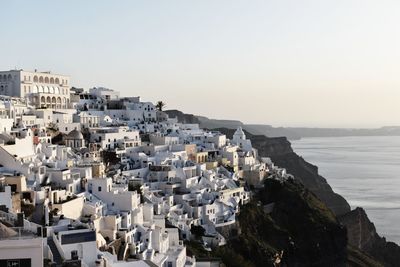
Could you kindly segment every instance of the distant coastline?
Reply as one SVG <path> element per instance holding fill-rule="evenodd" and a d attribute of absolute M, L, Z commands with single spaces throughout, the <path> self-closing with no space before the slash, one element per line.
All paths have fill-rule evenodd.
<path fill-rule="evenodd" d="M 318 128 L 296 127 L 274 127 L 267 125 L 245 125 L 245 129 L 256 134 L 264 134 L 268 136 L 274 137 L 281 136 L 286 136 L 290 140 L 298 140 L 303 138 L 326 137 L 339 137 L 362 136 L 400 136 L 400 126 L 387 126 L 379 128 L 371 129 L 361 129 L 339 128 Z"/>
<path fill-rule="evenodd" d="M 173 117 L 178 117 L 181 121 L 185 121 L 188 123 L 198 123 L 203 128 L 213 129 L 222 127 L 230 129 L 235 129 L 240 126 L 247 131 L 255 135 L 264 135 L 270 137 L 285 137 L 290 140 L 300 140 L 301 138 L 318 137 L 337 137 L 360 136 L 400 136 L 400 126 L 386 126 L 378 128 L 365 129 L 359 128 L 327 128 L 305 127 L 275 127 L 270 125 L 256 124 L 246 124 L 240 121 L 234 120 L 228 120 L 210 119 L 206 117 L 183 113 L 177 110 L 169 110 L 168 113 Z"/>

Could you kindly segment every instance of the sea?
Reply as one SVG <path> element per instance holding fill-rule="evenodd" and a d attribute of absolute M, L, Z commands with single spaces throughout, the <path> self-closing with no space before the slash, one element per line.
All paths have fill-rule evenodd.
<path fill-rule="evenodd" d="M 359 207 L 363 207 L 366 211 L 371 221 L 375 224 L 378 234 L 385 237 L 389 241 L 393 241 L 400 245 L 400 136 L 380 137 L 371 136 L 363 137 L 338 137 L 304 138 L 300 140 L 291 141 L 294 151 L 301 156 L 307 161 L 317 166 L 321 175 L 326 178 L 333 190 L 346 198 L 352 208 Z"/>

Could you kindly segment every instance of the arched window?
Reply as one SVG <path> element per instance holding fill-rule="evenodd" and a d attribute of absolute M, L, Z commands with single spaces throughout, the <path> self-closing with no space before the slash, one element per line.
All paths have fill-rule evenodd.
<path fill-rule="evenodd" d="M 3 78 L 4 83 L 7 79 L 7 77 L 4 73 Z"/>
<path fill-rule="evenodd" d="M 52 103 L 56 103 L 56 98 L 54 97 L 52 97 Z"/>
<path fill-rule="evenodd" d="M 35 75 L 33 79 L 34 82 L 38 82 L 38 77 Z"/>
<path fill-rule="evenodd" d="M 47 104 L 48 103 L 51 103 L 51 98 L 48 96 L 46 99 Z"/>
<path fill-rule="evenodd" d="M 55 83 L 57 84 L 61 83 L 59 81 L 59 78 L 55 78 Z"/>
<path fill-rule="evenodd" d="M 42 83 L 44 82 L 42 81 L 44 81 L 42 76 L 39 77 L 39 82 Z"/>
<path fill-rule="evenodd" d="M 54 78 L 51 77 L 50 79 L 50 83 L 53 84 L 54 84 Z"/>
<path fill-rule="evenodd" d="M 48 77 L 44 77 L 46 78 L 44 79 L 45 83 L 49 83 L 49 78 Z"/>
<path fill-rule="evenodd" d="M 41 98 L 41 102 L 43 103 L 46 102 L 45 97 L 43 95 Z"/>
<path fill-rule="evenodd" d="M 8 80 L 11 81 L 12 79 L 12 77 L 10 73 L 8 76 Z"/>

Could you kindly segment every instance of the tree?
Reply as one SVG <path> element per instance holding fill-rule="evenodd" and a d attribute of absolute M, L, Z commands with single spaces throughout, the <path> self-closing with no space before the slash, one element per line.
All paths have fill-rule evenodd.
<path fill-rule="evenodd" d="M 201 237 L 205 235 L 205 229 L 201 226 L 192 225 L 191 228 L 190 232 L 194 235 L 196 239 L 200 239 Z"/>
<path fill-rule="evenodd" d="M 164 110 L 162 109 L 167 105 L 162 101 L 158 101 L 156 104 L 156 108 L 160 111 Z"/>

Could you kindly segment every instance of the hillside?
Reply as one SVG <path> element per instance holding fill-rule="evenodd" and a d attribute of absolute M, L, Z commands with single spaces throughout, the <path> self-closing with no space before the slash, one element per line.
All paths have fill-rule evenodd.
<path fill-rule="evenodd" d="M 239 222 L 236 228 L 237 235 L 230 235 L 226 246 L 216 248 L 211 253 L 204 250 L 194 242 L 188 244 L 188 252 L 198 258 L 216 257 L 221 258 L 226 265 L 232 267 L 262 267 L 273 266 L 278 263 L 282 266 L 296 266 L 300 267 L 313 266 L 383 266 L 379 263 L 355 248 L 347 247 L 346 228 L 338 222 L 335 216 L 315 195 L 296 180 L 281 181 L 273 179 L 266 179 L 265 187 L 254 195 L 252 202 L 241 207 L 241 211 L 239 215 Z M 263 207 L 270 202 L 274 204 L 273 212 L 267 213 Z"/>
<path fill-rule="evenodd" d="M 304 191 L 287 187 L 293 194 L 286 194 L 287 198 L 300 199 L 310 207 L 317 206 L 324 212 L 324 206 L 333 213 L 330 223 L 324 216 L 330 217 L 330 212 L 314 213 L 291 213 L 289 207 L 298 207 L 285 198 L 278 200 L 283 201 L 282 208 L 286 209 L 288 223 L 297 225 L 299 220 L 304 222 L 310 215 L 313 222 L 323 220 L 328 225 L 320 224 L 325 229 L 329 229 L 334 224 L 340 224 L 347 233 L 347 241 L 335 248 L 340 255 L 346 250 L 346 259 L 348 266 L 385 266 L 392 267 L 397 266 L 400 261 L 400 248 L 396 243 L 388 242 L 377 234 L 374 226 L 362 209 L 351 210 L 349 205 L 343 197 L 335 193 L 325 179 L 318 172 L 318 167 L 309 163 L 295 153 L 286 137 L 277 137 L 271 138 L 264 135 L 256 135 L 246 132 L 247 137 L 251 140 L 253 145 L 259 152 L 260 156 L 270 157 L 275 164 L 288 170 L 303 187 Z M 289 231 L 285 221 L 276 219 L 273 223 L 267 221 L 271 218 L 265 216 L 254 206 L 244 207 L 240 220 L 242 227 L 242 236 L 248 228 L 249 233 L 268 230 L 260 230 L 275 225 L 280 231 L 275 232 L 277 236 Z M 255 243 L 265 248 L 264 259 L 269 256 L 277 249 L 270 239 L 259 240 L 260 234 L 249 236 L 247 240 L 240 240 L 239 244 L 248 241 L 248 245 Z M 249 251 L 234 242 L 223 248 L 229 257 L 235 258 L 239 262 L 248 256 Z M 304 243 L 300 242 L 300 250 L 306 251 L 313 243 L 314 233 L 303 239 Z M 235 130 L 234 128 L 213 127 L 213 130 L 218 130 L 231 138 Z M 329 254 L 324 256 L 329 258 L 330 252 L 333 243 L 337 245 L 336 241 L 330 240 L 329 250 L 322 252 Z M 304 192 L 315 194 L 316 198 L 304 198 Z M 182 118 L 194 120 L 195 116 L 182 114 Z M 321 265 L 317 263 L 318 258 L 314 266 L 346 266 L 341 264 L 335 265 Z M 332 257 L 331 262 L 343 261 L 343 257 L 336 258 Z M 244 266 L 266 266 L 254 262 Z M 306 228 L 291 229 L 296 232 L 301 229 L 305 231 L 310 230 Z M 253 218 L 253 224 L 246 219 Z M 256 257 L 263 257 L 260 251 Z M 289 264 L 286 266 L 307 266 Z M 250 208 L 249 214 L 245 213 L 247 208 Z M 286 246 L 282 243 L 280 249 Z M 300 258 L 294 258 L 300 261 L 304 263 Z M 267 191 L 266 196 L 272 193 Z M 251 217 L 253 213 L 258 216 Z M 232 267 L 241 265 L 228 265 Z M 295 191 L 301 196 L 296 196 Z M 268 246 L 271 250 L 266 249 Z"/>

